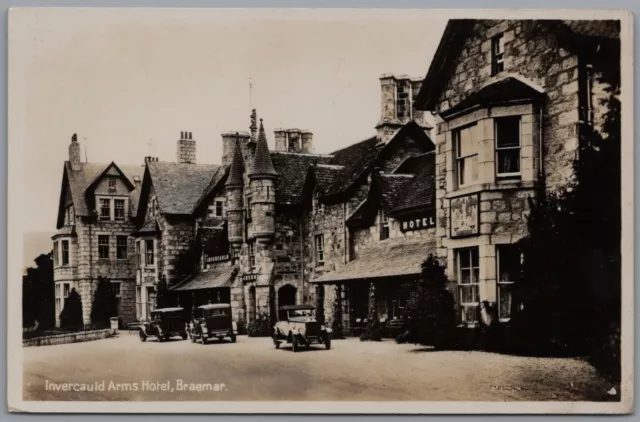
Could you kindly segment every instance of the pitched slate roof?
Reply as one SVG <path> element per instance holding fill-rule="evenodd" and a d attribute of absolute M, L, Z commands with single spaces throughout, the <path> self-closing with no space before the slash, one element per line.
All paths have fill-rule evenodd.
<path fill-rule="evenodd" d="M 203 192 L 209 185 L 216 173 L 220 171 L 221 166 L 208 164 L 194 164 L 167 162 L 148 162 L 147 166 L 156 195 L 160 212 L 167 214 L 180 214 L 187 215 L 191 213 L 201 197 Z"/>
<path fill-rule="evenodd" d="M 345 166 L 339 175 L 337 175 L 331 185 L 325 190 L 324 195 L 327 196 L 338 194 L 346 190 L 367 171 L 377 158 L 381 148 L 378 147 L 378 140 L 375 136 L 368 139 L 332 153 L 334 157 L 330 163 Z"/>
<path fill-rule="evenodd" d="M 391 213 L 396 213 L 420 207 L 426 208 L 435 206 L 435 154 L 432 152 L 416 157 L 413 164 L 420 169 L 413 179 L 403 189 L 400 194 L 396 196 L 397 199 L 392 208 Z"/>
<path fill-rule="evenodd" d="M 431 110 L 435 107 L 437 99 L 445 84 L 445 80 L 451 72 L 454 61 L 463 46 L 465 39 L 471 34 L 474 24 L 479 20 L 469 19 L 450 19 L 441 38 L 423 83 L 415 101 L 417 108 L 424 110 Z M 573 49 L 580 48 L 588 38 L 595 38 L 618 39 L 620 30 L 619 21 L 595 20 L 582 21 L 570 20 L 540 20 L 558 32 L 558 39 Z"/>
<path fill-rule="evenodd" d="M 426 259 L 436 248 L 436 239 L 430 236 L 416 240 L 398 239 L 390 239 L 390 241 L 380 242 L 356 252 L 356 258 L 337 270 L 325 274 L 311 281 L 313 283 L 327 283 L 358 280 L 363 281 L 379 278 L 416 275 L 421 273 L 422 264 Z"/>
<path fill-rule="evenodd" d="M 390 211 L 399 205 L 403 203 L 403 199 L 408 187 L 415 188 L 415 176 L 408 174 L 387 174 L 375 172 L 374 176 L 379 193 L 381 202 L 386 211 Z"/>
<path fill-rule="evenodd" d="M 254 177 L 263 176 L 272 177 L 278 175 L 273 165 L 269 151 L 263 124 L 261 118 L 259 132 L 252 164 L 251 168 L 249 172 L 249 177 Z"/>
<path fill-rule="evenodd" d="M 316 164 L 313 169 L 318 189 L 323 192 L 330 186 L 341 173 L 345 168 L 345 166 L 339 165 L 320 164 Z"/>
<path fill-rule="evenodd" d="M 282 152 L 270 152 L 271 159 L 274 169 L 279 177 L 275 180 L 276 200 L 277 204 L 295 204 L 299 202 L 302 197 L 305 181 L 305 177 L 309 169 L 313 164 L 318 163 L 326 164 L 333 158 L 327 155 L 311 154 L 306 154 Z"/>
<path fill-rule="evenodd" d="M 61 227 L 64 220 L 64 196 L 68 188 L 72 199 L 77 216 L 90 216 L 94 215 L 91 204 L 87 202 L 86 192 L 89 187 L 96 182 L 99 178 L 113 163 L 81 163 L 81 168 L 77 171 L 72 170 L 69 162 L 65 160 L 63 172 L 63 185 L 61 190 L 61 194 L 57 228 Z M 129 185 L 135 187 L 129 194 L 130 201 L 131 215 L 136 215 L 140 192 L 140 188 L 133 180 L 134 176 L 142 177 L 144 170 L 144 166 L 128 165 L 117 166 L 127 179 Z"/>

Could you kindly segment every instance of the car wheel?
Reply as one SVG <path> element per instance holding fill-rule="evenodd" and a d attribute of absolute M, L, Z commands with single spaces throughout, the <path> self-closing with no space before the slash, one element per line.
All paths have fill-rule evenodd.
<path fill-rule="evenodd" d="M 201 336 L 201 342 L 204 346 L 207 342 L 207 338 L 206 338 L 203 336 Z"/>
<path fill-rule="evenodd" d="M 191 335 L 190 333 L 191 342 L 194 343 L 198 340 L 197 339 L 193 333 Z"/>
<path fill-rule="evenodd" d="M 158 342 L 162 342 L 163 340 L 163 335 L 157 334 L 156 333 L 157 340 Z"/>
<path fill-rule="evenodd" d="M 165 342 L 166 341 L 169 341 L 171 337 L 171 335 L 170 334 L 166 334 L 164 337 Z"/>
<path fill-rule="evenodd" d="M 330 335 L 326 335 L 324 341 L 325 346 L 328 351 L 331 347 L 331 337 Z"/>
<path fill-rule="evenodd" d="M 229 338 L 231 338 L 231 342 L 234 343 L 236 342 L 237 338 L 235 334 L 234 334 Z"/>
<path fill-rule="evenodd" d="M 299 348 L 299 344 L 297 339 L 296 336 L 293 336 L 292 340 L 292 344 L 293 352 L 298 352 Z"/>
<path fill-rule="evenodd" d="M 141 329 L 139 332 L 139 337 L 141 341 L 141 342 L 145 342 L 147 338 L 147 336 L 145 334 Z"/>
<path fill-rule="evenodd" d="M 275 348 L 278 349 L 280 348 L 280 343 L 277 339 L 276 335 L 274 333 L 273 337 L 272 337 Z"/>

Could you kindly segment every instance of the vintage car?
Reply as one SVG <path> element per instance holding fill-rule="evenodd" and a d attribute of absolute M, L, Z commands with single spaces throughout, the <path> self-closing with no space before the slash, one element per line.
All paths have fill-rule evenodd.
<path fill-rule="evenodd" d="M 180 307 L 173 307 L 169 308 L 163 308 L 152 310 L 150 321 L 146 321 L 139 329 L 139 337 L 142 342 L 146 341 L 149 336 L 155 336 L 159 342 L 166 340 L 174 336 L 180 336 L 183 340 L 187 339 L 187 335 L 184 309 Z"/>
<path fill-rule="evenodd" d="M 203 305 L 195 309 L 192 320 L 189 325 L 189 332 L 192 342 L 196 342 L 198 339 L 205 345 L 207 340 L 216 337 L 220 342 L 225 337 L 229 337 L 232 342 L 236 342 L 238 331 L 236 322 L 232 320 L 231 309 L 231 304 L 217 303 L 219 304 L 211 304 Z"/>
<path fill-rule="evenodd" d="M 315 317 L 315 307 L 311 305 L 302 305 L 288 305 L 280 308 L 281 314 L 287 316 L 276 323 L 273 334 L 273 341 L 276 348 L 279 348 L 282 342 L 291 343 L 294 352 L 300 351 L 300 347 L 305 346 L 308 350 L 311 344 L 315 343 L 324 344 L 327 350 L 331 348 L 331 329 L 318 323 Z"/>

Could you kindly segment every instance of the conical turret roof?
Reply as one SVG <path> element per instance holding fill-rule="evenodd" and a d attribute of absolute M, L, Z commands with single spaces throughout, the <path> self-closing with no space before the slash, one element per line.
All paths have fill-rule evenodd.
<path fill-rule="evenodd" d="M 236 133 L 236 140 L 231 163 L 230 166 L 228 178 L 225 184 L 226 187 L 233 186 L 243 186 L 244 182 L 243 174 L 244 172 L 244 162 L 241 151 L 239 143 L 239 137 Z"/>
<path fill-rule="evenodd" d="M 252 166 L 249 173 L 249 177 L 256 177 L 261 176 L 274 177 L 278 175 L 273 165 L 270 153 L 268 147 L 262 119 L 260 119 L 260 126 Z"/>

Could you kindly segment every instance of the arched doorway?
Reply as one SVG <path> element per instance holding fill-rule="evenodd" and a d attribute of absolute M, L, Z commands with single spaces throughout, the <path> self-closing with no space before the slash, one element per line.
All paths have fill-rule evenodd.
<path fill-rule="evenodd" d="M 278 305 L 278 309 L 283 306 L 296 304 L 296 297 L 297 289 L 293 286 L 288 284 L 283 286 L 278 290 L 277 301 Z M 280 319 L 286 319 L 286 312 L 284 313 L 278 310 Z"/>

